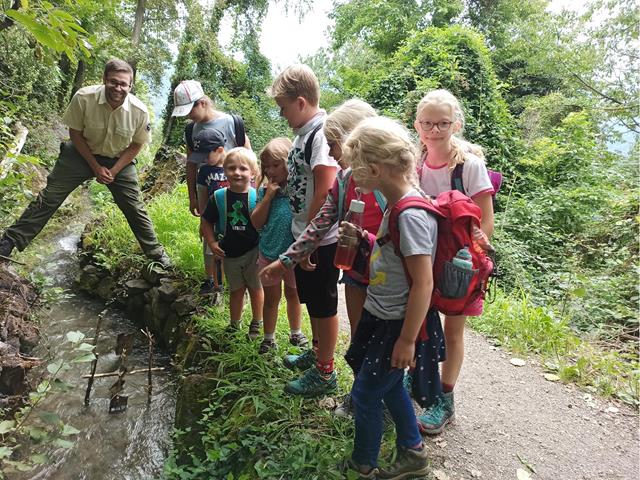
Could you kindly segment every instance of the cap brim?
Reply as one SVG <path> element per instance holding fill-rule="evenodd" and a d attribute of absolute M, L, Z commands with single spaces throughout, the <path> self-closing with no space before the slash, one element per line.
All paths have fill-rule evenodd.
<path fill-rule="evenodd" d="M 184 105 L 177 106 L 173 109 L 171 117 L 172 116 L 185 116 L 189 114 L 189 113 L 192 109 L 195 102 L 194 100 L 194 102 Z"/>
<path fill-rule="evenodd" d="M 188 156 L 187 161 L 195 163 L 200 163 L 205 162 L 208 157 L 208 153 L 204 152 L 193 152 Z"/>

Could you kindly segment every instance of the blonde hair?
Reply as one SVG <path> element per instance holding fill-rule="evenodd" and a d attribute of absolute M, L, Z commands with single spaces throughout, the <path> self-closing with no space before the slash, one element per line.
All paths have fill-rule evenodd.
<path fill-rule="evenodd" d="M 458 99 L 450 92 L 444 89 L 439 89 L 428 92 L 419 102 L 416 109 L 416 120 L 428 105 L 445 105 L 449 107 L 454 115 L 455 121 L 459 122 L 461 126 L 460 130 L 451 136 L 451 144 L 452 150 L 448 165 L 449 170 L 453 170 L 457 164 L 462 164 L 465 160 L 465 156 L 470 153 L 484 160 L 485 156 L 482 147 L 476 144 L 469 142 L 463 138 L 462 134 L 465 124 L 464 112 Z M 426 152 L 427 148 L 424 144 L 421 149 Z"/>
<path fill-rule="evenodd" d="M 229 162 L 233 160 L 238 160 L 246 163 L 249 167 L 252 172 L 253 176 L 257 175 L 258 171 L 258 164 L 256 156 L 254 152 L 244 147 L 236 147 L 226 152 L 223 164 L 223 168 L 226 168 Z"/>
<path fill-rule="evenodd" d="M 407 129 L 396 121 L 382 116 L 378 116 L 362 120 L 347 138 L 343 150 L 343 155 L 350 164 L 354 172 L 364 168 L 369 164 L 392 165 L 395 171 L 401 173 L 405 180 L 414 187 L 418 185 L 416 170 L 416 147 Z"/>
<path fill-rule="evenodd" d="M 378 115 L 371 105 L 359 99 L 352 99 L 345 102 L 339 106 L 326 118 L 324 126 L 324 133 L 328 142 L 342 144 L 350 132 L 364 119 Z"/>
<path fill-rule="evenodd" d="M 285 137 L 278 137 L 269 141 L 259 153 L 260 165 L 260 175 L 255 185 L 261 185 L 267 177 L 264 171 L 263 165 L 264 161 L 269 160 L 282 162 L 286 164 L 288 158 L 288 154 L 292 147 L 292 143 L 290 139 Z"/>
<path fill-rule="evenodd" d="M 320 97 L 320 88 L 318 80 L 316 76 L 310 67 L 304 64 L 296 64 L 288 67 L 279 74 L 274 81 L 268 92 L 271 97 L 276 99 L 280 98 L 295 99 L 299 97 L 304 97 L 312 106 L 318 106 Z"/>

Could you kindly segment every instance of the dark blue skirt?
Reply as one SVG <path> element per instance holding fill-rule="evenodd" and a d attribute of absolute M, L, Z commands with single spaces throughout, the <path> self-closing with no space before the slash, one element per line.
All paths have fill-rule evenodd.
<path fill-rule="evenodd" d="M 401 333 L 404 320 L 385 320 L 377 317 L 363 308 L 362 316 L 345 356 L 346 361 L 351 367 L 356 375 L 364 375 L 381 376 L 391 369 L 391 357 L 394 346 Z M 445 347 L 443 330 L 437 310 L 431 309 L 428 313 L 416 342 L 416 365 L 412 372 L 411 392 L 413 397 L 421 406 L 426 408 L 430 406 L 442 392 L 439 370 L 439 362 L 445 360 Z"/>

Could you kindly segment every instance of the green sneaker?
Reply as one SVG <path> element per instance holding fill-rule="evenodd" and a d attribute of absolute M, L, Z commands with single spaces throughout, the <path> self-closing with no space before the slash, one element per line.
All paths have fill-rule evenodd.
<path fill-rule="evenodd" d="M 298 379 L 288 382 L 284 389 L 286 393 L 294 395 L 300 395 L 306 397 L 313 397 L 333 393 L 337 388 L 337 377 L 335 371 L 327 376 L 320 373 L 317 368 L 310 368 Z"/>
<path fill-rule="evenodd" d="M 421 433 L 429 435 L 436 435 L 441 433 L 447 424 L 454 420 L 455 416 L 454 396 L 452 391 L 441 395 L 435 403 L 421 415 L 417 416 L 418 425 Z"/>
<path fill-rule="evenodd" d="M 426 447 L 423 446 L 421 450 L 416 450 L 409 448 L 399 448 L 395 462 L 386 468 L 381 469 L 375 477 L 379 480 L 398 480 L 411 478 L 428 474 L 428 463 Z"/>
<path fill-rule="evenodd" d="M 283 360 L 284 366 L 292 370 L 298 369 L 304 371 L 315 365 L 316 361 L 316 355 L 312 348 L 299 355 L 286 355 Z"/>

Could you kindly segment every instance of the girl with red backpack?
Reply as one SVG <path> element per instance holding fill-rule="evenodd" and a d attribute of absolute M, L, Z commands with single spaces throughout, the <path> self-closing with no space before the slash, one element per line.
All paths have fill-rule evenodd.
<path fill-rule="evenodd" d="M 480 227 L 487 237 L 491 236 L 494 226 L 494 216 L 492 198 L 494 190 L 484 159 L 482 148 L 463 139 L 461 133 L 464 127 L 464 114 L 458 99 L 447 90 L 435 90 L 428 93 L 418 104 L 414 126 L 419 136 L 422 148 L 421 163 L 418 169 L 421 189 L 427 194 L 434 197 L 443 192 L 451 190 L 458 190 L 471 198 L 481 211 Z M 467 316 L 478 316 L 482 314 L 483 304 L 483 296 L 477 296 L 474 301 L 464 307 L 459 315 L 446 315 L 444 328 L 447 356 L 442 365 L 442 394 L 434 404 L 417 418 L 423 434 L 440 434 L 446 425 L 455 417 L 453 390 L 462 366 L 464 355 L 464 327 Z"/>

